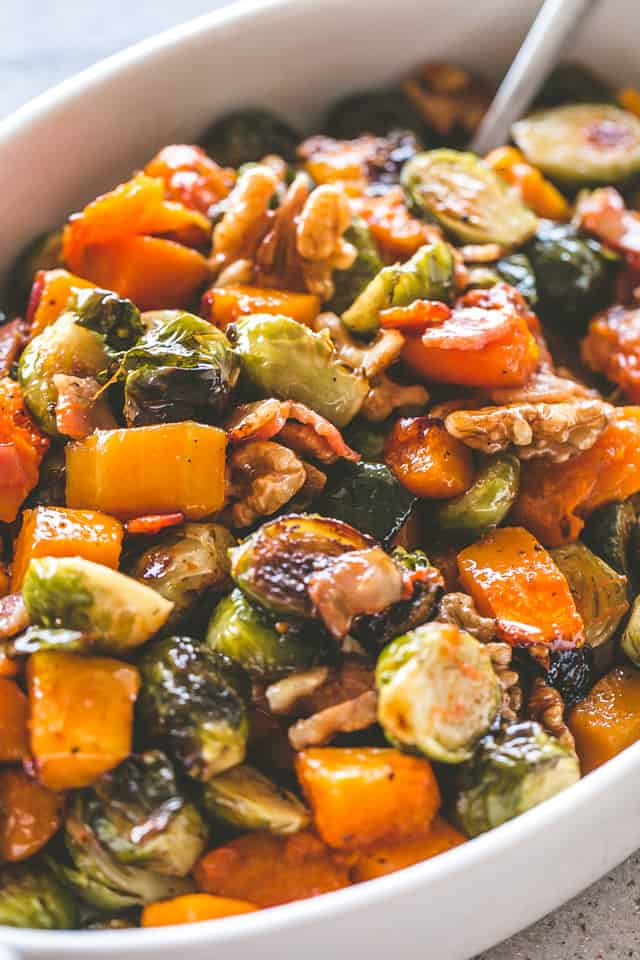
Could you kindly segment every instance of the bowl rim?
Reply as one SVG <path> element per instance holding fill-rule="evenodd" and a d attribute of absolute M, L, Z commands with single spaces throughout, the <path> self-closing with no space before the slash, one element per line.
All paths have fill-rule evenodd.
<path fill-rule="evenodd" d="M 152 948 L 187 947 L 205 940 L 213 946 L 333 917 L 386 901 L 391 897 L 416 890 L 427 882 L 438 883 L 494 858 L 586 807 L 596 806 L 599 797 L 623 784 L 632 773 L 640 771 L 640 745 L 639 741 L 561 793 L 510 821 L 441 855 L 391 874 L 316 897 L 240 916 L 169 927 L 116 930 L 48 931 L 0 926 L 0 960 L 9 960 L 14 956 L 12 948 L 38 951 L 42 957 L 55 956 L 83 957 L 90 950 L 126 950 L 127 958 Z M 19 107 L 0 122 L 0 144 L 17 136 L 60 106 L 83 97 L 124 70 L 136 66 L 168 49 L 236 21 L 275 9 L 284 10 L 320 0 L 236 0 L 226 6 L 190 19 L 125 48 L 63 81 Z M 341 6 L 343 0 L 321 0 L 326 5 Z"/>

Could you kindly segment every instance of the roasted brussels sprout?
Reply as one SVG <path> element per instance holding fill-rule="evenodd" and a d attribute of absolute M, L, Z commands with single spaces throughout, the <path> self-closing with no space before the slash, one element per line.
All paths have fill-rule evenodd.
<path fill-rule="evenodd" d="M 74 814 L 90 827 L 100 845 L 120 864 L 144 867 L 166 876 L 185 876 L 192 868 L 206 845 L 208 830 L 195 806 L 186 800 L 178 787 L 173 766 L 162 751 L 151 750 L 130 756 L 116 768 L 99 777 L 92 786 L 76 795 L 74 802 Z"/>
<path fill-rule="evenodd" d="M 595 648 L 606 644 L 615 632 L 628 607 L 626 592 L 626 577 L 620 575 L 597 556 L 582 543 L 577 542 L 552 550 L 551 554 L 555 562 L 567 579 L 577 609 L 584 623 L 586 644 Z"/>
<path fill-rule="evenodd" d="M 383 268 L 342 315 L 342 321 L 347 330 L 353 335 L 367 339 L 375 335 L 379 327 L 379 315 L 381 310 L 396 306 L 405 306 L 418 299 L 451 300 L 455 288 L 453 256 L 449 245 L 440 240 L 423 246 L 405 264 L 397 264 Z"/>
<path fill-rule="evenodd" d="M 379 272 L 383 266 L 377 247 L 366 222 L 358 217 L 354 217 L 351 224 L 344 235 L 344 239 L 355 247 L 358 255 L 349 270 L 334 270 L 333 279 L 335 290 L 334 295 L 327 308 L 338 314 L 343 313 L 356 299 Z"/>
<path fill-rule="evenodd" d="M 325 132 L 329 135 L 342 140 L 354 138 L 365 133 L 383 136 L 394 130 L 413 130 L 422 137 L 425 132 L 425 124 L 419 111 L 400 89 L 375 90 L 358 92 L 338 100 L 330 107 L 324 125 Z"/>
<path fill-rule="evenodd" d="M 536 722 L 523 722 L 511 725 L 483 738 L 471 760 L 462 768 L 455 808 L 458 820 L 466 833 L 473 837 L 495 827 L 537 805 L 579 780 L 580 770 L 577 754 L 546 733 Z"/>
<path fill-rule="evenodd" d="M 401 179 L 410 204 L 437 222 L 456 239 L 464 243 L 485 243 L 494 242 L 506 247 L 522 245 L 535 232 L 537 220 L 534 214 L 524 206 L 498 175 L 473 154 L 447 149 L 439 149 L 418 154 L 404 166 Z"/>
<path fill-rule="evenodd" d="M 279 787 L 275 783 L 251 766 L 239 765 L 210 780 L 205 786 L 202 800 L 204 808 L 210 816 L 232 827 L 242 830 L 266 830 L 272 833 L 285 835 L 295 833 L 310 825 L 310 815 L 306 808 L 295 795 Z"/>
<path fill-rule="evenodd" d="M 66 470 L 64 445 L 53 442 L 40 467 L 37 487 L 33 489 L 25 502 L 25 507 L 32 508 L 38 506 L 64 506 L 66 501 L 65 491 L 66 483 Z"/>
<path fill-rule="evenodd" d="M 249 392 L 302 402 L 341 428 L 350 422 L 359 410 L 369 389 L 368 383 L 364 376 L 354 372 L 340 362 L 328 333 L 315 333 L 305 326 L 290 318 L 277 315 L 257 314 L 241 320 L 226 329 L 240 358 L 242 382 Z"/>
<path fill-rule="evenodd" d="M 479 469 L 472 485 L 465 493 L 444 502 L 436 510 L 433 519 L 438 529 L 450 535 L 477 537 L 500 524 L 515 502 L 519 486 L 520 460 L 511 454 L 501 454 L 487 459 Z"/>
<path fill-rule="evenodd" d="M 312 616 L 312 604 L 307 594 L 306 583 L 311 574 L 324 568 L 332 559 L 348 551 L 368 549 L 374 542 L 347 524 L 340 521 L 312 515 L 291 515 L 267 522 L 231 551 L 231 574 L 238 586 L 250 599 L 275 613 L 285 616 L 308 617 Z"/>
<path fill-rule="evenodd" d="M 321 631 L 316 638 L 292 626 L 283 632 L 276 628 L 274 621 L 267 613 L 249 602 L 237 587 L 219 602 L 211 618 L 207 632 L 206 642 L 212 649 L 225 655 L 245 669 L 255 681 L 270 682 L 293 671 L 310 668 L 326 655 L 327 645 Z"/>
<path fill-rule="evenodd" d="M 531 307 L 536 307 L 538 297 L 535 274 L 529 257 L 521 253 L 517 253 L 502 258 L 496 262 L 495 269 L 501 280 L 505 281 L 521 293 Z"/>
<path fill-rule="evenodd" d="M 229 583 L 230 563 L 227 550 L 235 544 L 235 540 L 226 527 L 213 523 L 187 523 L 182 527 L 162 537 L 137 558 L 128 571 L 132 577 L 154 590 L 174 605 L 165 624 L 165 628 L 173 626 L 194 609 L 202 595 L 208 591 L 223 590 Z"/>
<path fill-rule="evenodd" d="M 159 630 L 171 612 L 174 605 L 153 590 L 125 575 L 79 557 L 43 557 L 32 559 L 25 575 L 21 593 L 33 624 L 49 628 L 64 628 L 94 636 L 102 650 L 118 653 L 143 644 Z"/>
<path fill-rule="evenodd" d="M 48 270 L 63 266 L 62 255 L 62 230 L 57 230 L 43 233 L 35 237 L 22 252 L 11 269 L 7 283 L 7 294 L 8 306 L 11 313 L 23 314 L 27 306 L 35 275 L 39 270 Z"/>
<path fill-rule="evenodd" d="M 360 462 L 347 467 L 326 486 L 319 499 L 314 502 L 314 511 L 321 515 L 331 517 L 348 523 L 363 533 L 368 534 L 386 545 L 390 543 L 406 521 L 417 499 L 402 485 L 384 464 Z"/>
<path fill-rule="evenodd" d="M 539 303 L 539 311 L 545 322 L 558 326 L 561 330 L 584 325 L 590 316 L 608 302 L 612 288 L 614 255 L 606 251 L 598 241 L 580 234 L 573 225 L 556 223 L 552 221 L 539 221 L 536 235 L 528 245 L 527 252 L 534 269 Z"/>
<path fill-rule="evenodd" d="M 253 108 L 247 108 L 227 113 L 212 124 L 201 137 L 200 143 L 218 164 L 236 168 L 245 163 L 259 160 L 269 154 L 277 154 L 288 160 L 294 159 L 295 149 L 301 138 L 299 134 L 287 123 L 270 111 Z"/>
<path fill-rule="evenodd" d="M 632 114 L 612 104 L 600 103 L 572 103 L 538 111 L 516 122 L 512 127 L 512 137 L 529 162 L 551 177 L 570 186 L 608 184 L 626 181 L 640 171 L 640 120 Z"/>
<path fill-rule="evenodd" d="M 431 622 L 394 639 L 381 653 L 376 667 L 376 683 L 378 691 L 378 719 L 389 741 L 403 748 L 417 750 L 434 760 L 449 763 L 460 763 L 471 757 L 476 743 L 489 729 L 495 718 L 501 699 L 501 690 L 487 648 L 469 634 L 450 624 Z"/>
<path fill-rule="evenodd" d="M 57 435 L 56 416 L 56 403 L 58 394 L 54 379 L 57 374 L 80 376 L 95 376 L 108 368 L 109 358 L 104 338 L 100 335 L 79 325 L 76 313 L 64 312 L 53 325 L 47 327 L 27 345 L 21 356 L 18 368 L 18 376 L 25 402 L 36 421 L 48 434 Z"/>
<path fill-rule="evenodd" d="M 118 860 L 99 840 L 90 821 L 91 816 L 97 812 L 87 803 L 89 791 L 78 791 L 74 796 L 65 824 L 65 844 L 73 866 L 56 862 L 55 870 L 76 896 L 101 911 L 112 913 L 189 892 L 193 887 L 192 881 L 181 877 L 164 875 L 145 866 L 135 866 Z"/>
<path fill-rule="evenodd" d="M 590 103 L 612 101 L 612 91 L 602 79 L 590 69 L 579 63 L 568 62 L 559 64 L 550 74 L 535 102 L 536 108 L 547 107 L 552 107 L 567 103 L 585 102 Z"/>
<path fill-rule="evenodd" d="M 27 928 L 52 929 L 66 929 L 75 927 L 77 919 L 75 906 L 71 894 L 44 865 L 31 861 L 29 863 L 6 865 L 0 868 L 0 925 Z"/>
<path fill-rule="evenodd" d="M 123 357 L 123 367 L 126 372 L 125 387 L 125 416 L 129 427 L 191 420 L 207 423 L 216 422 L 225 414 L 230 394 L 236 383 L 239 371 L 237 359 L 224 334 L 205 320 L 185 312 L 179 312 L 162 326 L 151 329 Z"/>
<path fill-rule="evenodd" d="M 110 349 L 116 351 L 126 350 L 132 347 L 144 332 L 139 310 L 130 300 L 123 298 L 112 292 L 99 289 L 76 289 L 71 308 L 76 315 L 76 322 L 81 326 L 102 335 Z"/>
<path fill-rule="evenodd" d="M 596 668 L 593 648 L 587 645 L 571 650 L 551 650 L 549 656 L 549 667 L 545 676 L 546 683 L 559 691 L 566 707 L 572 706 L 584 699 L 592 688 L 596 678 Z"/>
<path fill-rule="evenodd" d="M 631 500 L 608 503 L 591 513 L 585 522 L 582 538 L 590 549 L 618 573 L 630 577 L 629 555 L 632 535 L 636 524 L 636 510 Z"/>
<path fill-rule="evenodd" d="M 37 626 L 30 626 L 22 633 L 10 640 L 6 648 L 9 656 L 23 656 L 42 651 L 60 651 L 70 653 L 89 653 L 96 650 L 98 644 L 95 635 L 76 630 L 61 628 L 49 628 Z"/>
<path fill-rule="evenodd" d="M 242 669 L 220 654 L 191 638 L 174 636 L 156 641 L 144 653 L 140 662 L 142 685 L 137 704 L 142 725 L 152 741 L 165 743 L 169 752 L 182 766 L 190 777 L 205 781 L 226 769 L 242 762 L 245 755 L 248 728 L 247 705 L 249 690 L 248 678 Z"/>

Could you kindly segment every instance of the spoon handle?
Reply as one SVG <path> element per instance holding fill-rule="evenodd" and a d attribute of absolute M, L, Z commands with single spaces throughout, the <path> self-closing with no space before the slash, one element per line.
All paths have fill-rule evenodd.
<path fill-rule="evenodd" d="M 562 50 L 571 34 L 599 0 L 545 0 L 498 90 L 471 144 L 471 149 L 478 154 L 484 154 L 494 148 L 507 142 L 512 123 L 522 116 L 555 65 Z"/>

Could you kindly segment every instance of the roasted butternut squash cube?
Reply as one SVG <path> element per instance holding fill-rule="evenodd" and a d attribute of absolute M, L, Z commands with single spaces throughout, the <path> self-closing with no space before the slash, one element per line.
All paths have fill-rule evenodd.
<path fill-rule="evenodd" d="M 40 781 L 54 791 L 87 786 L 100 774 L 114 767 L 132 751 L 133 708 L 139 687 L 139 674 L 134 667 L 114 659 L 88 657 L 58 652 L 38 652 L 31 656 L 27 668 L 30 714 L 31 748 Z"/>
<path fill-rule="evenodd" d="M 170 900 L 156 902 L 145 907 L 142 913 L 141 922 L 141 927 L 154 927 L 198 922 L 254 912 L 259 908 L 253 904 L 246 901 L 221 897 L 200 893 L 182 895 Z"/>
<path fill-rule="evenodd" d="M 32 296 L 37 297 L 30 333 L 32 338 L 38 335 L 48 326 L 55 322 L 65 309 L 70 297 L 75 290 L 89 288 L 95 284 L 63 269 L 54 269 L 40 272 L 36 276 L 34 286 L 35 290 Z"/>
<path fill-rule="evenodd" d="M 320 310 L 319 298 L 310 294 L 294 293 L 274 289 L 238 285 L 226 287 L 212 287 L 203 297 L 204 314 L 223 330 L 231 323 L 243 316 L 260 313 L 284 315 L 308 326 L 312 324 Z"/>
<path fill-rule="evenodd" d="M 583 775 L 595 769 L 640 739 L 640 671 L 631 667 L 621 666 L 614 669 L 595 684 L 586 698 L 575 706 L 569 715 L 569 726 L 574 737 Z"/>
<path fill-rule="evenodd" d="M 24 512 L 21 530 L 15 543 L 12 576 L 12 591 L 19 591 L 27 568 L 32 558 L 45 556 L 62 557 L 78 556 L 114 569 L 118 568 L 123 535 L 123 525 L 114 518 L 96 511 L 41 506 Z"/>
<path fill-rule="evenodd" d="M 66 446 L 67 483 L 66 498 L 69 507 L 100 510 L 124 520 L 150 514 L 181 512 L 190 520 L 200 519 L 221 510 L 224 499 L 226 434 L 215 427 L 188 421 L 183 422 L 108 431 L 97 431 L 85 440 Z"/>
<path fill-rule="evenodd" d="M 28 755 L 28 705 L 27 698 L 17 684 L 5 676 L 0 676 L 0 762 L 12 762 L 19 761 Z"/>
<path fill-rule="evenodd" d="M 457 829 L 440 817 L 436 817 L 429 831 L 423 836 L 374 846 L 359 853 L 352 869 L 352 879 L 356 882 L 370 880 L 396 871 L 434 857 L 466 841 L 466 837 Z"/>
<path fill-rule="evenodd" d="M 0 771 L 0 858 L 4 861 L 19 861 L 30 857 L 48 841 L 60 826 L 63 810 L 63 797 L 51 791 L 36 780 L 30 778 L 22 768 L 8 768 Z"/>

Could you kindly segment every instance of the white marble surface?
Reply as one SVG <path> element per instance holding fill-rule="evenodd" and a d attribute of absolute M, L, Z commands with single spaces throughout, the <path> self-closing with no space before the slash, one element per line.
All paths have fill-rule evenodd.
<path fill-rule="evenodd" d="M 0 0 L 0 117 L 57 82 L 123 47 L 183 20 L 204 13 L 221 3 L 213 0 L 98 0 Z M 478 960 L 623 960 L 640 957 L 640 854 L 636 854 L 617 869 L 568 904 L 520 934 L 482 955 Z M 527 877 L 522 877 L 522 893 L 527 896 Z"/>

